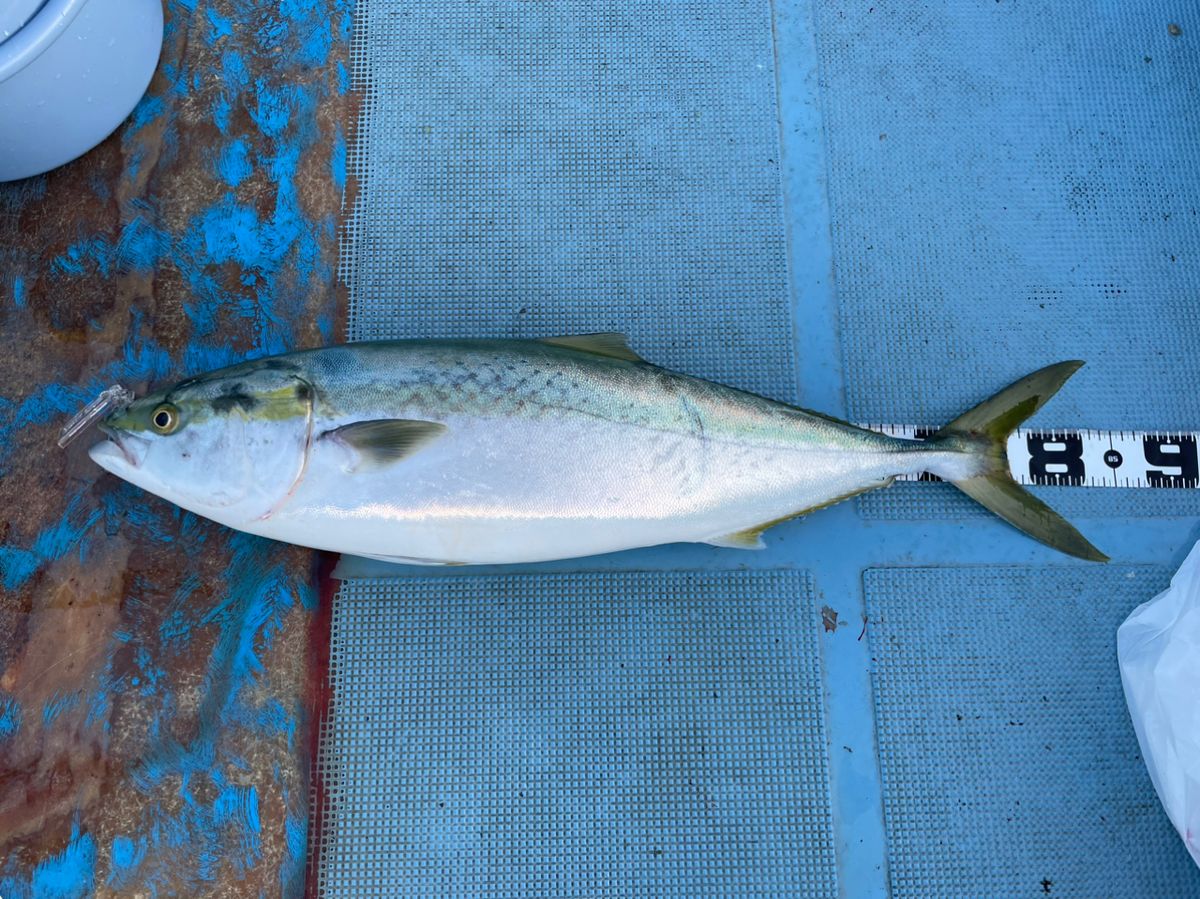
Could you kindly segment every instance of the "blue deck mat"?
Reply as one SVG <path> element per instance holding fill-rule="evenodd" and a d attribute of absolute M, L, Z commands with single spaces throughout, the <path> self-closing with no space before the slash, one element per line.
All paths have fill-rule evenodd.
<path fill-rule="evenodd" d="M 940 425 L 1028 371 L 1064 358 L 1090 362 L 1034 421 L 1046 425 L 1128 429 L 1188 429 L 1200 426 L 1200 177 L 1200 52 L 1197 8 L 1169 2 L 1093 4 L 964 3 L 944 0 L 920 4 L 815 4 L 848 411 L 855 420 Z M 1067 515 L 1197 514 L 1197 492 L 1058 489 L 1038 491 Z M 859 500 L 870 518 L 981 514 L 949 488 L 902 487 Z"/>
<path fill-rule="evenodd" d="M 1200 178 L 1200 57 L 1196 11 L 1169 4 L 967 4 L 946 1 L 922 4 L 814 4 L 846 412 L 856 420 L 939 425 L 1015 378 L 1053 360 L 1076 357 L 1090 362 L 1034 421 L 1045 425 L 1159 429 L 1200 427 Z M 892 896 L 1185 896 L 1200 893 L 1200 881 L 1156 803 L 1133 739 L 1116 674 L 1112 632 L 1121 619 L 1166 582 L 1162 570 L 1037 567 L 963 572 L 946 565 L 1006 562 L 1020 537 L 988 525 L 983 512 L 946 485 L 909 484 L 858 500 L 864 520 L 895 523 L 876 539 L 875 565 L 928 565 L 920 570 L 875 570 L 867 576 L 867 613 L 883 618 L 870 640 L 890 890 Z M 1197 492 L 1047 488 L 1036 492 L 1074 518 L 1121 562 L 1177 563 L 1196 533 Z M 962 532 L 935 546 L 916 542 L 900 555 L 888 547 L 909 520 L 969 519 Z M 829 571 L 813 565 L 819 586 Z"/>
<path fill-rule="evenodd" d="M 877 659 L 874 681 L 889 844 L 890 875 L 893 899 L 978 896 L 1131 897 L 1200 897 L 1200 877 L 1157 802 L 1128 720 L 1115 658 L 1115 630 L 1132 606 L 1167 586 L 1169 571 L 1151 567 L 1112 566 L 1104 568 L 877 569 L 864 575 L 872 650 Z"/>
<path fill-rule="evenodd" d="M 582 0 L 405 3 L 402 14 L 385 1 L 360 3 L 358 63 L 367 94 L 354 166 L 361 188 L 344 255 L 350 294 L 349 336 L 357 340 L 390 337 L 536 337 L 610 330 L 624 331 L 643 352 L 660 363 L 787 400 L 795 395 L 770 17 L 767 4 L 700 0 L 644 0 L 599 5 Z"/>
<path fill-rule="evenodd" d="M 320 892 L 326 896 L 548 897 L 643 896 L 684 899 L 739 895 L 837 897 L 824 749 L 814 607 L 809 577 L 801 571 L 752 574 L 685 572 L 351 580 L 343 585 L 335 603 L 331 660 L 332 705 L 322 752 L 329 801 L 319 862 Z"/>
<path fill-rule="evenodd" d="M 853 419 L 940 425 L 1026 371 L 1065 357 L 1091 361 L 1037 421 L 1051 426 L 1200 427 L 1200 265 L 1197 19 L 1159 4 L 1043 7 L 1021 3 L 853 5 L 792 0 L 403 4 L 360 2 L 354 71 L 366 94 L 358 148 L 350 157 L 360 185 L 342 259 L 351 297 L 349 336 L 528 336 L 619 329 L 652 361 Z M 672 895 L 822 895 L 836 889 L 854 899 L 900 895 L 925 871 L 932 895 L 1001 895 L 1013 883 L 1018 896 L 1101 883 L 1194 890 L 1198 881 L 1141 776 L 1109 652 L 1115 621 L 1154 591 L 1200 533 L 1200 501 L 1179 491 L 1042 490 L 1117 561 L 1114 574 L 1063 559 L 961 501 L 945 485 L 902 485 L 773 529 L 761 554 L 680 545 L 546 565 L 518 574 L 493 571 L 348 581 L 336 604 L 335 676 L 348 710 L 323 739 L 322 772 L 330 783 L 322 887 L 328 895 L 368 895 L 380 883 L 404 882 L 407 895 Z M 1043 760 L 1007 731 L 979 723 L 968 745 L 922 746 L 948 768 L 928 774 L 898 746 L 892 723 L 917 710 L 913 730 L 939 727 L 939 704 L 956 689 L 984 690 L 924 676 L 921 659 L 953 669 L 955 647 L 988 649 L 987 684 L 1055 683 L 1061 700 L 1040 726 L 1080 727 L 1073 753 Z M 997 766 L 1015 802 L 1025 761 L 1041 807 L 1084 810 L 1047 821 L 1043 847 L 990 837 L 960 816 L 948 850 L 935 795 Z M 688 823 L 701 807 L 687 791 L 699 750 L 692 734 L 707 734 L 740 768 L 747 804 Z M 1097 610 L 1039 656 L 993 638 L 1001 598 L 1062 628 L 1066 595 Z M 935 635 L 901 655 L 864 625 L 863 571 L 922 565 L 920 574 L 872 574 L 873 600 L 908 616 L 906 633 Z M 977 566 L 996 602 L 968 607 L 943 643 L 939 604 L 964 586 L 961 566 Z M 664 694 L 644 652 L 676 642 L 690 665 Z M 702 688 L 714 659 L 743 685 L 738 707 L 706 703 Z M 580 680 L 599 665 L 636 659 L 637 679 Z M 1124 834 L 1161 868 L 1159 876 L 1129 870 Z M 625 833 L 669 837 L 659 857 L 615 839 Z M 1098 836 L 1090 816 L 1108 800 L 1127 817 Z M 395 575 L 403 569 L 346 559 L 346 576 Z M 661 699 L 659 736 L 649 739 L 642 696 Z M 906 659 L 916 666 L 900 691 L 879 680 Z M 714 619 L 703 627 L 684 614 L 689 602 Z M 569 740 L 593 719 L 606 733 Z M 1066 647 L 1094 654 L 1064 667 Z M 994 812 L 981 786 L 967 801 Z M 779 637 L 787 658 L 766 657 Z"/>

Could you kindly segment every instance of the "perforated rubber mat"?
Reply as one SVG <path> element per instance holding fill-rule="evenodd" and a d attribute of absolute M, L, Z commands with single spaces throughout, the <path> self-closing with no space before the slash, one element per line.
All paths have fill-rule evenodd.
<path fill-rule="evenodd" d="M 770 10 L 767 3 L 718 0 L 655 0 L 443 3 L 366 1 L 358 4 L 357 77 L 367 88 L 357 151 L 350 159 L 360 188 L 343 259 L 350 290 L 349 333 L 353 340 L 392 337 L 532 337 L 610 330 L 625 331 L 644 355 L 658 363 L 776 397 L 791 398 L 794 386 Z"/>
<path fill-rule="evenodd" d="M 1103 568 L 876 569 L 865 573 L 881 766 L 883 774 L 892 897 L 1034 896 L 1041 894 L 1064 897 L 1200 897 L 1200 881 L 1187 854 L 1158 805 L 1129 723 L 1115 658 L 1115 630 L 1130 608 L 1167 586 L 1169 570 L 1124 566 Z"/>
<path fill-rule="evenodd" d="M 318 875 L 323 896 L 587 897 L 836 896 L 814 608 L 809 577 L 800 571 L 750 573 L 682 572 L 355 580 L 344 583 L 335 603 L 330 674 L 333 697 L 321 761 L 327 793 Z"/>
<path fill-rule="evenodd" d="M 1093 4 L 964 3 L 939 0 L 929 3 L 815 4 L 836 273 L 849 414 L 856 420 L 941 425 L 1009 382 L 1049 362 L 1074 358 L 1091 362 L 1034 421 L 1045 425 L 1161 429 L 1195 427 L 1200 420 L 1200 367 L 1194 362 L 1200 335 L 1200 183 L 1192 174 L 1200 168 L 1195 111 L 1200 105 L 1200 16 L 1177 3 Z M 1098 491 L 1051 490 L 1051 501 L 1072 515 L 1150 515 L 1200 511 L 1195 492 Z M 862 498 L 859 505 L 871 518 L 976 514 L 947 488 L 901 490 Z"/>
<path fill-rule="evenodd" d="M 343 251 L 351 337 L 520 336 L 622 329 L 651 361 L 855 420 L 940 425 L 1029 370 L 1068 357 L 1091 362 L 1035 421 L 1051 427 L 1200 427 L 1198 141 L 1200 19 L 1162 4 L 852 4 L 781 0 L 673 0 L 438 3 L 362 1 L 357 8 L 354 78 L 364 92 L 362 119 L 348 162 L 359 184 Z M 944 485 L 904 484 L 772 529 L 763 553 L 676 546 L 538 566 L 535 573 L 458 572 L 346 581 L 334 604 L 334 713 L 322 742 L 319 883 L 324 896 L 854 896 L 1192 896 L 1200 882 L 1156 804 L 1126 721 L 1110 640 L 1119 618 L 1158 589 L 1197 531 L 1200 502 L 1181 491 L 1039 490 L 1118 561 L 1111 569 L 995 567 L 1062 559 L 986 515 Z"/>

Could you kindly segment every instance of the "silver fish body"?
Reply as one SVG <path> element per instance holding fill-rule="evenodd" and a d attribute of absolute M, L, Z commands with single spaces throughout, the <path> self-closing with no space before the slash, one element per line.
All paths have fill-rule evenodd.
<path fill-rule="evenodd" d="M 604 335 L 559 341 L 400 341 L 356 344 L 287 354 L 212 373 L 143 399 L 105 424 L 111 439 L 92 449 L 98 464 L 178 504 L 237 529 L 297 544 L 381 559 L 428 564 L 537 562 L 674 542 L 700 542 L 752 548 L 768 525 L 887 484 L 899 474 L 929 471 L 961 484 L 987 475 L 990 448 L 969 435 L 928 443 L 896 439 L 807 411 L 654 366 L 637 358 L 615 337 Z"/>

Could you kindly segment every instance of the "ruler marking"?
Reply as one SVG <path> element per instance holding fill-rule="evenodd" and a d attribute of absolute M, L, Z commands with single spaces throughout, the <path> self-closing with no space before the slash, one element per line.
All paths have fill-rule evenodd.
<path fill-rule="evenodd" d="M 1069 429 L 1058 428 L 1043 430 L 1019 428 L 1009 437 L 1007 450 L 1012 476 L 1020 484 L 1026 486 L 1086 486 L 1096 488 L 1154 489 L 1200 489 L 1200 460 L 1197 455 L 1200 444 L 1200 431 Z M 868 429 L 908 440 L 925 439 L 937 429 L 892 423 L 865 425 Z M 928 473 L 900 476 L 898 480 L 939 480 Z"/>

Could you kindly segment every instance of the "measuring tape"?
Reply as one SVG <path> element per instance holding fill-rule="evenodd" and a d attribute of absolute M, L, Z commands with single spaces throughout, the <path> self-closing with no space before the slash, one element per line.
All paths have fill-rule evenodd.
<path fill-rule="evenodd" d="M 1023 485 L 1054 485 L 1143 488 L 1200 488 L 1200 432 L 1168 432 L 1065 430 L 1046 431 L 1019 429 L 1008 438 L 1007 454 L 1013 478 Z M 892 436 L 910 439 L 926 439 L 938 429 L 898 425 L 870 426 L 869 428 Z M 898 480 L 940 480 L 931 474 L 900 476 Z"/>

